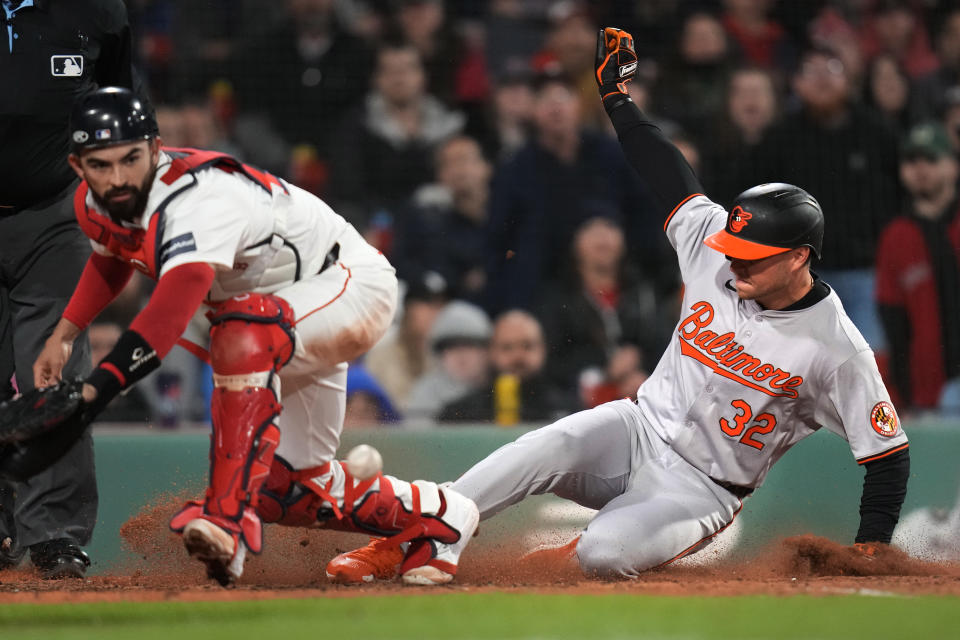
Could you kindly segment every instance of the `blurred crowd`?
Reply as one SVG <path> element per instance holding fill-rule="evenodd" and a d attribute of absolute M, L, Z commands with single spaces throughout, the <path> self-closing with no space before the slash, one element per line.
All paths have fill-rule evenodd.
<path fill-rule="evenodd" d="M 661 231 L 667 212 L 627 165 L 598 99 L 593 73 L 597 29 L 614 24 L 633 33 L 641 62 L 632 97 L 682 151 L 713 200 L 726 206 L 740 191 L 767 180 L 796 183 L 818 197 L 827 218 L 823 258 L 814 268 L 834 288 L 874 351 L 900 412 L 960 412 L 960 221 L 957 188 L 960 141 L 960 3 L 931 0 L 594 0 L 128 0 L 138 56 L 166 145 L 222 149 L 321 196 L 391 259 L 402 282 L 403 306 L 389 335 L 350 370 L 347 424 L 543 423 L 574 410 L 634 394 L 665 349 L 680 312 L 677 262 Z M 160 426 L 205 419 L 209 376 L 202 365 L 175 351 L 150 383 L 111 407 L 114 420 L 151 419 Z M 106 351 L 143 299 L 147 283 L 137 279 L 111 319 L 92 328 L 93 347 Z"/>

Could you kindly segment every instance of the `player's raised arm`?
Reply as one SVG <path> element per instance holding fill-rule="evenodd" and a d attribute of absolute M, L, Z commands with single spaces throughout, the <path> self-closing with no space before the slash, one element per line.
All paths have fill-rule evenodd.
<path fill-rule="evenodd" d="M 703 191 L 698 179 L 679 151 L 642 112 L 631 99 L 626 84 L 631 81 L 636 73 L 638 63 L 631 34 L 611 26 L 599 31 L 595 69 L 595 76 L 604 106 L 615 128 L 627 159 L 659 199 L 668 213 L 690 196 Z"/>

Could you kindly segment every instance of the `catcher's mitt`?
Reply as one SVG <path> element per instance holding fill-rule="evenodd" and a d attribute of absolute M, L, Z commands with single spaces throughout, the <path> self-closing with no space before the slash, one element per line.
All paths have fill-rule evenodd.
<path fill-rule="evenodd" d="M 0 444 L 7 444 L 15 442 L 21 442 L 50 431 L 79 412 L 83 404 L 82 395 L 83 380 L 60 381 L 53 386 L 29 391 L 15 399 L 0 403 Z"/>
<path fill-rule="evenodd" d="M 37 474 L 51 465 L 70 449 L 83 434 L 91 420 L 84 410 L 86 406 L 82 398 L 82 380 L 62 381 L 50 387 L 32 390 L 13 400 L 0 403 L 0 476 L 22 480 Z"/>

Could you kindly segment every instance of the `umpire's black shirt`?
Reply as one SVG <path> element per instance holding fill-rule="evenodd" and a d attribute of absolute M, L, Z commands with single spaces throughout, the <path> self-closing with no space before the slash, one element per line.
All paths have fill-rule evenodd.
<path fill-rule="evenodd" d="M 66 160 L 69 149 L 68 123 L 71 107 L 77 97 L 100 86 L 116 85 L 131 88 L 131 38 L 126 10 L 122 0 L 0 0 L 0 215 L 49 200 L 62 191 L 75 177 Z"/>

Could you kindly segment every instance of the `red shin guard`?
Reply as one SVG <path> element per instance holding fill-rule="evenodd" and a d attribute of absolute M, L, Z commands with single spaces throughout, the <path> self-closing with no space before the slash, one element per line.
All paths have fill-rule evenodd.
<path fill-rule="evenodd" d="M 324 499 L 306 487 L 303 483 L 311 477 L 321 476 L 329 472 L 330 462 L 318 468 L 295 472 L 282 458 L 275 456 L 272 463 L 270 473 L 259 493 L 257 512 L 264 522 L 281 524 L 285 526 L 314 527 L 335 515 L 331 508 L 324 509 Z"/>
<path fill-rule="evenodd" d="M 207 514 L 242 524 L 251 519 L 243 517 L 247 507 L 256 510 L 260 487 L 269 474 L 274 452 L 279 442 L 280 433 L 275 421 L 281 410 L 272 389 L 248 387 L 242 391 L 232 391 L 219 387 L 214 390 L 212 403 L 213 429 L 211 452 L 210 482 L 207 490 L 204 509 Z M 248 548 L 255 553 L 260 551 L 260 541 L 246 540 Z M 246 539 L 249 532 L 244 528 L 243 533 Z"/>
<path fill-rule="evenodd" d="M 400 498 L 396 496 L 390 479 L 381 477 L 379 490 L 370 492 L 361 498 L 350 515 L 351 525 L 362 531 L 390 537 L 397 544 L 421 537 L 427 537 L 446 543 L 453 543 L 459 540 L 460 533 L 448 525 L 442 518 L 446 508 L 445 498 L 442 491 L 438 491 L 440 506 L 436 514 L 425 514 L 421 513 L 420 488 L 411 482 L 412 498 L 412 509 L 408 511 Z"/>
<path fill-rule="evenodd" d="M 202 517 L 243 539 L 250 552 L 258 553 L 262 547 L 262 525 L 256 509 L 261 487 L 270 472 L 275 450 L 279 444 L 280 432 L 276 423 L 281 407 L 271 383 L 273 377 L 293 356 L 295 341 L 292 326 L 295 317 L 289 303 L 276 296 L 251 293 L 232 298 L 217 305 L 208 315 L 212 325 L 210 355 L 216 384 L 211 404 L 213 431 L 211 438 L 209 483 L 203 503 L 190 502 L 171 520 L 171 528 L 180 532 L 191 519 Z"/>
<path fill-rule="evenodd" d="M 443 492 L 437 489 L 440 505 L 435 514 L 426 514 L 421 511 L 420 487 L 410 482 L 411 508 L 407 508 L 394 489 L 394 479 L 380 474 L 363 481 L 356 481 L 338 460 L 313 469 L 294 471 L 280 459 L 275 458 L 268 479 L 261 489 L 258 512 L 265 522 L 272 522 L 292 526 L 319 526 L 331 529 L 366 533 L 389 538 L 389 542 L 398 545 L 418 537 L 429 537 L 445 543 L 453 543 L 459 540 L 461 533 L 442 520 L 446 507 Z M 330 494 L 335 474 L 330 474 L 331 465 L 339 465 L 345 475 L 344 496 L 341 501 Z M 323 487 L 310 480 L 328 474 L 332 477 Z"/>
<path fill-rule="evenodd" d="M 226 530 L 240 535 L 251 552 L 259 553 L 262 547 L 262 527 L 255 511 L 261 486 L 269 474 L 274 452 L 279 442 L 280 431 L 274 423 L 281 410 L 272 389 L 248 387 L 241 391 L 232 391 L 218 386 L 213 392 L 212 409 L 213 433 L 211 437 L 210 462 L 210 479 L 202 509 L 197 508 L 199 503 L 188 503 L 172 520 L 170 526 L 175 531 L 180 531 L 194 517 L 204 517 Z"/>

